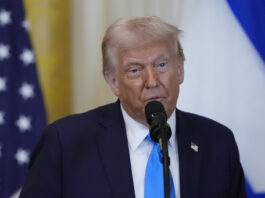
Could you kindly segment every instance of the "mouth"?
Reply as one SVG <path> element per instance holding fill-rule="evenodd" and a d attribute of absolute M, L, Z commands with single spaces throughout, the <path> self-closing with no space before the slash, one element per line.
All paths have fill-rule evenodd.
<path fill-rule="evenodd" d="M 162 99 L 162 97 L 158 96 L 153 96 L 155 97 L 151 97 L 144 101 L 147 103 L 153 101 L 161 101 Z"/>

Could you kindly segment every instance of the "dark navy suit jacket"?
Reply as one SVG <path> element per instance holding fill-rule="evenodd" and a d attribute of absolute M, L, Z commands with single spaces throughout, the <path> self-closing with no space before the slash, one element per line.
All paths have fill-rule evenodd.
<path fill-rule="evenodd" d="M 20 198 L 131 198 L 135 197 L 134 189 L 131 170 L 128 146 L 124 123 L 120 107 L 119 100 L 118 102 L 95 109 L 82 114 L 73 115 L 57 121 L 46 128 L 32 156 L 29 173 L 24 184 Z M 192 114 L 182 112 L 176 109 L 176 133 L 178 145 L 180 184 L 180 190 L 181 198 L 241 198 L 246 197 L 245 192 L 245 183 L 242 168 L 240 163 L 238 150 L 232 133 L 229 129 L 214 121 Z M 199 151 L 197 152 L 190 148 L 192 142 L 199 146 Z"/>

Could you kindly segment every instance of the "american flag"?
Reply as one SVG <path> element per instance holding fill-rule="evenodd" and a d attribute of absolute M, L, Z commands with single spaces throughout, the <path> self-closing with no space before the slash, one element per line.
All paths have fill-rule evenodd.
<path fill-rule="evenodd" d="M 0 198 L 9 198 L 16 197 L 23 183 L 27 171 L 30 158 L 30 153 L 38 140 L 42 129 L 46 125 L 45 112 L 40 87 L 38 81 L 35 60 L 35 55 L 30 43 L 29 32 L 29 23 L 25 17 L 23 4 L 23 0 L 0 0 Z"/>

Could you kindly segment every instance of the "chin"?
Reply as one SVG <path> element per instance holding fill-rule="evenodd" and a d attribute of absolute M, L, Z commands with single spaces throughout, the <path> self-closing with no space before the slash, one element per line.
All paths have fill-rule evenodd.
<path fill-rule="evenodd" d="M 168 107 L 168 106 L 163 104 L 164 107 L 168 118 L 169 118 L 176 108 L 176 106 L 174 106 Z"/>

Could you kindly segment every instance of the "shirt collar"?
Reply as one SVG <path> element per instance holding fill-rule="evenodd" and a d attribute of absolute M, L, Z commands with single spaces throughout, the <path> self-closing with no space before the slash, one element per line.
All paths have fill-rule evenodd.
<path fill-rule="evenodd" d="M 135 120 L 130 116 L 128 114 L 123 107 L 121 103 L 121 109 L 125 124 L 127 137 L 129 146 L 132 151 L 134 152 L 144 141 L 146 137 L 149 133 L 149 128 L 148 128 L 144 125 L 140 123 Z M 175 109 L 174 111 L 167 121 L 171 129 L 172 133 L 172 134 L 169 140 L 169 146 L 171 146 L 175 151 L 176 145 L 176 116 Z"/>

